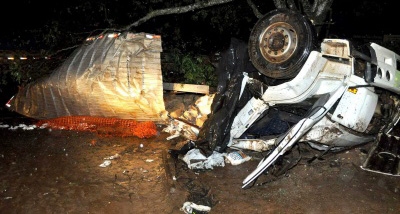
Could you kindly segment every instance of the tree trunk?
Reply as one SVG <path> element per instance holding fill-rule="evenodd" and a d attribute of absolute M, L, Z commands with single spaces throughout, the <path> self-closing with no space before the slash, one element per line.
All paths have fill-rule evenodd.
<path fill-rule="evenodd" d="M 334 0 L 314 0 L 312 4 L 311 5 L 310 0 L 301 0 L 297 1 L 297 5 L 294 0 L 273 0 L 276 8 L 287 8 L 293 10 L 295 10 L 307 16 L 314 25 L 316 28 L 317 34 L 320 35 L 321 29 L 323 25 L 328 24 L 328 28 L 329 26 L 329 19 L 326 23 L 326 19 L 328 15 L 331 10 L 331 7 Z"/>

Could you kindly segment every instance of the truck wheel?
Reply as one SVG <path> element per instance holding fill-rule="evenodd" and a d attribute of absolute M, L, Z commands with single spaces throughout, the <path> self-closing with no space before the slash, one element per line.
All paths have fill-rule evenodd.
<path fill-rule="evenodd" d="M 289 79 L 295 77 L 307 59 L 311 51 L 316 48 L 315 41 L 316 37 L 315 30 L 309 19 L 302 15 L 293 11 L 285 9 L 277 9 L 268 13 L 263 17 L 257 21 L 250 34 L 248 47 L 250 59 L 259 72 L 269 77 L 277 79 Z"/>

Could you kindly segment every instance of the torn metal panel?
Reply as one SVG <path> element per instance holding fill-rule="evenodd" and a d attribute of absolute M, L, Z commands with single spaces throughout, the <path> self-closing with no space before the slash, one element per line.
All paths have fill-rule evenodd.
<path fill-rule="evenodd" d="M 373 147 L 370 151 L 367 158 L 361 167 L 362 169 L 373 172 L 388 175 L 396 176 L 400 176 L 400 138 L 393 136 L 385 134 L 381 134 L 377 139 Z"/>
<path fill-rule="evenodd" d="M 10 109 L 25 116 L 37 119 L 45 119 L 77 115 L 111 117 L 126 119 L 134 119 L 140 121 L 161 121 L 161 114 L 165 112 L 163 97 L 163 87 L 161 70 L 160 55 L 162 49 L 160 36 L 143 33 L 129 33 L 119 34 L 109 33 L 90 39 L 73 53 L 61 66 L 52 72 L 50 76 L 41 79 L 28 85 L 19 91 L 10 103 Z"/>
<path fill-rule="evenodd" d="M 272 139 L 267 140 L 257 139 L 233 139 L 231 144 L 229 146 L 230 148 L 239 149 L 251 150 L 259 152 L 267 151 L 272 149 L 275 144 L 276 139 L 274 138 Z"/>
<path fill-rule="evenodd" d="M 352 146 L 369 142 L 373 141 L 376 137 L 372 135 L 360 135 L 352 132 L 348 129 L 336 122 L 332 120 L 327 116 L 325 116 L 312 127 L 299 141 L 302 142 L 308 142 L 312 147 L 316 149 L 323 150 L 330 147 L 341 147 Z M 314 144 L 313 142 L 317 142 L 321 144 L 325 145 L 325 147 L 318 148 L 318 144 Z"/>

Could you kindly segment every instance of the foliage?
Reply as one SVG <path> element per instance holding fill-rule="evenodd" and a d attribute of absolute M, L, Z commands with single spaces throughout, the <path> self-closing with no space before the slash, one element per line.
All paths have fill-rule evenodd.
<path fill-rule="evenodd" d="M 29 83 L 47 75 L 51 73 L 64 59 L 62 58 L 39 57 L 35 58 L 31 55 L 30 58 L 23 60 L 19 59 L 19 56 L 13 60 L 9 60 L 5 61 L 1 64 L 0 81 L 0 86 L 4 86 L 13 83 L 18 85 L 23 86 Z"/>
<path fill-rule="evenodd" d="M 190 84 L 203 84 L 212 86 L 216 86 L 217 80 L 215 73 L 215 70 L 211 63 L 209 62 L 207 57 L 203 56 L 197 56 L 185 55 L 182 57 L 181 66 L 181 73 L 183 73 L 185 78 L 185 82 L 189 83 Z"/>
<path fill-rule="evenodd" d="M 1 62 L 0 79 L 0 88 L 6 88 L 7 85 L 13 85 L 15 84 L 22 87 L 30 82 L 34 81 L 49 74 L 65 60 L 77 45 L 75 45 L 84 41 L 85 35 L 77 34 L 71 34 L 66 28 L 62 28 L 59 21 L 49 20 L 49 22 L 38 28 L 29 29 L 17 36 L 15 32 L 9 35 L 10 38 L 5 37 L 5 41 L 2 45 L 8 47 L 9 51 L 4 51 L 8 56 L 12 56 L 14 60 L 7 60 L 3 52 L 3 61 Z M 22 59 L 19 57 L 27 57 L 26 59 Z"/>
<path fill-rule="evenodd" d="M 215 68 L 211 62 L 208 56 L 202 55 L 197 55 L 189 53 L 183 54 L 176 50 L 172 52 L 167 54 L 163 54 L 162 65 L 163 74 L 163 78 L 164 82 L 180 83 L 193 84 L 208 85 L 214 87 L 216 86 L 218 81 L 217 76 L 215 72 Z"/>

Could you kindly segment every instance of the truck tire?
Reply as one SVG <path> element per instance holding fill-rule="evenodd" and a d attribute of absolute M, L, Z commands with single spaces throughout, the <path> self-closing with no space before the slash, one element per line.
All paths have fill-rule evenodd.
<path fill-rule="evenodd" d="M 268 13 L 257 21 L 250 34 L 248 47 L 250 60 L 259 72 L 268 77 L 276 79 L 289 79 L 295 77 L 307 59 L 311 51 L 316 48 L 316 35 L 314 27 L 308 18 L 300 14 L 290 10 L 284 9 L 277 9 Z"/>

